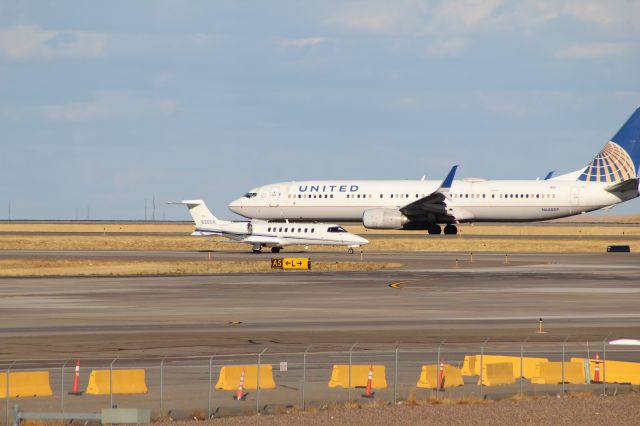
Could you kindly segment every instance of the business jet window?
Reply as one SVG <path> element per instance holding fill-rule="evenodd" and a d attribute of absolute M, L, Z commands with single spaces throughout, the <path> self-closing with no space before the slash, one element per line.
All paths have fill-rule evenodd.
<path fill-rule="evenodd" d="M 333 194 L 330 194 L 330 198 L 333 198 Z"/>
<path fill-rule="evenodd" d="M 308 228 L 304 228 L 304 232 L 307 233 L 308 232 Z"/>
<path fill-rule="evenodd" d="M 311 233 L 314 233 L 314 229 L 316 228 L 311 228 Z"/>
<path fill-rule="evenodd" d="M 391 193 L 390 198 L 393 198 L 393 194 L 392 195 Z"/>
<path fill-rule="evenodd" d="M 271 232 L 271 227 L 269 227 L 268 230 L 268 232 Z"/>
<path fill-rule="evenodd" d="M 280 227 L 278 232 L 282 232 L 282 227 Z"/>
<path fill-rule="evenodd" d="M 380 194 L 380 198 L 383 198 L 383 194 Z"/>
<path fill-rule="evenodd" d="M 301 228 L 298 228 L 298 233 L 302 232 L 301 231 Z"/>
<path fill-rule="evenodd" d="M 251 193 L 247 193 L 243 196 L 246 198 L 252 198 L 257 196 L 257 193 L 255 193 L 249 192 Z"/>
<path fill-rule="evenodd" d="M 301 194 L 298 194 L 298 198 L 301 198 Z"/>

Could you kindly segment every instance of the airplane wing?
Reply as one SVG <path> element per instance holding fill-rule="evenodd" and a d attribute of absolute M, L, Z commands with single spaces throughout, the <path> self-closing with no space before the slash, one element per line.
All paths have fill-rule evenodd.
<path fill-rule="evenodd" d="M 452 220 L 456 219 L 448 212 L 446 201 L 448 197 L 449 191 L 458 167 L 458 165 L 454 165 L 447 176 L 443 181 L 438 189 L 425 197 L 412 202 L 399 209 L 406 216 L 410 218 L 415 218 L 419 221 L 420 217 L 427 217 L 431 215 L 440 216 L 446 216 Z"/>

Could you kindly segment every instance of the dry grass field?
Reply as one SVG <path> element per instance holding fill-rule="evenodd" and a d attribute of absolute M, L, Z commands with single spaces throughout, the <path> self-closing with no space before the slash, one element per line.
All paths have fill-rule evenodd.
<path fill-rule="evenodd" d="M 50 276 L 118 276 L 145 275 L 172 275 L 195 274 L 228 273 L 258 273 L 275 272 L 283 273 L 283 271 L 271 270 L 269 259 L 254 261 L 218 261 L 214 260 L 192 261 L 138 261 L 95 259 L 2 259 L 0 263 L 0 277 Z M 401 267 L 400 263 L 384 262 L 361 262 L 357 261 L 343 262 L 312 262 L 312 271 L 368 271 Z M 288 273 L 301 271 L 285 271 Z"/>
<path fill-rule="evenodd" d="M 577 239 L 536 238 L 536 236 L 513 239 L 486 238 L 465 238 L 461 236 L 410 238 L 395 237 L 391 238 L 371 238 L 371 243 L 363 247 L 363 251 L 420 251 L 443 252 L 499 252 L 503 253 L 522 252 L 574 252 L 578 253 L 599 252 L 605 251 L 608 244 L 629 244 L 633 252 L 640 250 L 640 240 L 618 240 L 594 239 L 586 235 Z M 152 235 L 137 236 L 123 235 L 36 235 L 0 235 L 0 250 L 185 250 L 211 250 L 216 251 L 249 250 L 249 246 L 234 243 L 211 242 L 199 237 Z M 343 246 L 309 246 L 308 252 L 321 251 L 347 251 Z M 299 251 L 305 248 L 301 246 L 289 246 L 285 251 Z"/>

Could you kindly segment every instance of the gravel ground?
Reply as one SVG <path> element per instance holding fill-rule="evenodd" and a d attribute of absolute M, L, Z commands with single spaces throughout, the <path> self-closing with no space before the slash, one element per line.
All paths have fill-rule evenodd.
<path fill-rule="evenodd" d="M 323 410 L 313 413 L 296 413 L 273 415 L 234 417 L 218 419 L 205 424 L 230 426 L 251 425 L 318 425 L 331 424 L 354 425 L 425 424 L 467 425 L 483 424 L 500 425 L 556 425 L 560 424 L 581 425 L 601 425 L 605 424 L 626 425 L 640 425 L 640 393 L 623 395 L 606 397 L 586 396 L 559 398 L 547 398 L 520 401 L 506 400 L 495 402 L 463 404 L 433 404 L 416 406 L 341 408 Z M 163 425 L 200 425 L 206 422 L 183 422 L 159 423 Z"/>

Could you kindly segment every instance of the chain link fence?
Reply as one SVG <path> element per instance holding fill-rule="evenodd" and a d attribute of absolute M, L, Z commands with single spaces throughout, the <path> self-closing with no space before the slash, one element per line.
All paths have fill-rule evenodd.
<path fill-rule="evenodd" d="M 606 361 L 640 362 L 640 346 L 612 346 L 604 342 L 570 342 L 509 344 L 484 342 L 464 344 L 447 344 L 419 347 L 385 347 L 354 344 L 341 350 L 323 351 L 308 347 L 305 351 L 288 353 L 274 352 L 266 348 L 250 353 L 239 354 L 215 353 L 208 356 L 153 358 L 80 359 L 79 390 L 87 390 L 91 370 L 108 370 L 109 385 L 98 394 L 71 395 L 77 360 L 28 360 L 0 361 L 0 376 L 6 383 L 0 384 L 0 394 L 4 398 L 2 422 L 12 424 L 13 404 L 19 404 L 22 410 L 42 412 L 94 412 L 106 407 L 133 408 L 149 408 L 153 418 L 197 419 L 257 413 L 276 413 L 294 410 L 306 410 L 351 402 L 375 401 L 382 404 L 395 404 L 411 401 L 440 399 L 445 398 L 460 400 L 509 398 L 516 395 L 533 396 L 574 392 L 589 392 L 599 394 L 611 394 L 630 390 L 640 382 L 640 374 L 630 370 L 628 383 L 615 383 L 607 377 Z M 511 383 L 498 386 L 488 386 L 476 375 L 463 375 L 463 385 L 454 387 L 418 387 L 422 366 L 447 364 L 462 370 L 467 356 L 476 356 L 478 373 L 497 355 L 514 357 L 515 372 L 525 372 L 516 365 L 529 357 L 544 358 L 562 365 L 562 378 L 555 384 L 541 384 L 515 373 Z M 234 389 L 218 389 L 222 369 L 239 366 L 257 366 L 262 369 L 259 378 L 267 377 L 270 367 L 275 387 L 267 390 L 264 384 L 243 389 L 244 398 L 235 401 L 238 383 L 231 383 Z M 9 381 L 11 373 L 48 371 L 52 397 L 13 397 Z M 365 398 L 366 387 L 351 374 L 335 387 L 328 386 L 335 365 L 342 365 L 350 371 L 356 365 L 383 367 L 385 386 L 372 388 L 373 398 Z M 121 394 L 113 381 L 113 371 L 144 370 L 146 393 Z M 565 368 L 572 358 L 587 359 L 583 384 L 565 378 Z M 588 373 L 589 363 L 592 369 L 597 355 L 600 365 L 600 383 L 593 383 L 593 372 Z"/>

